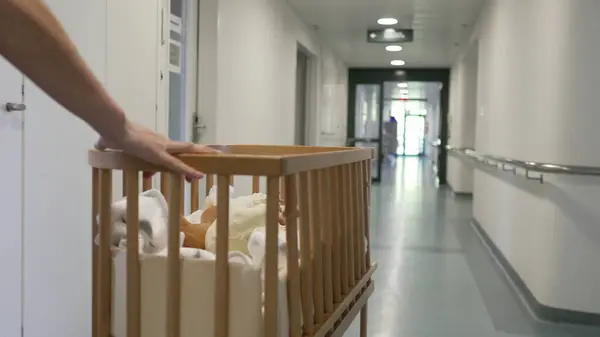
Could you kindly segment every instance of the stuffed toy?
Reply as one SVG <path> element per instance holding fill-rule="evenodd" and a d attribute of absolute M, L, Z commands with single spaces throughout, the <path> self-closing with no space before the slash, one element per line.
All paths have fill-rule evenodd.
<path fill-rule="evenodd" d="M 183 232 L 185 236 L 183 244 L 183 247 L 202 249 L 205 249 L 205 240 L 206 234 L 208 230 L 211 225 L 216 219 L 216 206 L 211 206 L 202 212 L 201 219 L 200 223 L 193 223 L 183 216 L 181 217 L 180 228 L 181 232 Z"/>

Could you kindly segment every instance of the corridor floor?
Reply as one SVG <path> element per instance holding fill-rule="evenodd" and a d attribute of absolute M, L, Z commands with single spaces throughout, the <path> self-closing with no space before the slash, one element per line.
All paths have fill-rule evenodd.
<path fill-rule="evenodd" d="M 463 197 L 454 197 L 446 190 L 436 188 L 434 173 L 428 164 L 417 158 L 398 159 L 396 167 L 386 169 L 381 183 L 373 187 L 372 198 L 372 257 L 379 264 L 374 278 L 376 290 L 369 303 L 368 324 L 369 337 L 510 337 L 514 336 L 537 337 L 600 337 L 600 330 L 583 327 L 551 324 L 535 320 L 521 303 L 470 226 L 471 199 Z M 344 336 L 359 336 L 358 317 Z"/>

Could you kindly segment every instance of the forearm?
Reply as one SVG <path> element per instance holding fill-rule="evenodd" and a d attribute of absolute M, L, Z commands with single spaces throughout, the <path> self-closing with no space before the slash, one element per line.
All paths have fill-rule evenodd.
<path fill-rule="evenodd" d="M 127 123 L 124 112 L 110 97 L 102 85 L 89 69 L 59 22 L 42 0 L 0 0 L 0 54 L 19 69 L 38 86 L 59 103 L 74 114 L 82 119 L 102 135 L 118 137 Z"/>

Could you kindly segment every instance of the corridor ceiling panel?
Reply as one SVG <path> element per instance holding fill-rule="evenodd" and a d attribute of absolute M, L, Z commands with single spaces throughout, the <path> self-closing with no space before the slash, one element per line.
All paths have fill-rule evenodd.
<path fill-rule="evenodd" d="M 397 59 L 404 60 L 407 67 L 448 67 L 452 63 L 459 45 L 468 36 L 485 0 L 286 0 L 303 21 L 317 30 L 317 34 L 351 67 L 391 67 L 390 61 Z M 414 29 L 414 41 L 400 44 L 404 50 L 397 52 L 389 52 L 385 50 L 385 44 L 375 43 L 368 43 L 365 37 L 369 29 L 379 29 L 384 27 L 410 29 Z M 383 26 L 377 24 L 378 18 L 395 18 L 399 21 L 397 25 Z"/>

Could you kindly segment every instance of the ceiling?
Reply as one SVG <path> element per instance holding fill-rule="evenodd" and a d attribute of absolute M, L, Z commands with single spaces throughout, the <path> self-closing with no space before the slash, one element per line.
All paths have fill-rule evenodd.
<path fill-rule="evenodd" d="M 350 67 L 391 67 L 390 60 L 399 59 L 406 61 L 405 67 L 448 67 L 453 62 L 456 50 L 463 39 L 468 35 L 485 0 L 288 0 L 289 3 L 303 21 L 317 29 L 318 33 L 324 40 L 346 63 Z M 414 28 L 414 41 L 400 44 L 404 50 L 397 52 L 385 52 L 385 44 L 371 43 L 366 42 L 367 28 L 386 28 L 384 27 Z M 396 26 L 379 26 L 377 20 L 383 17 L 393 17 L 399 21 Z"/>

